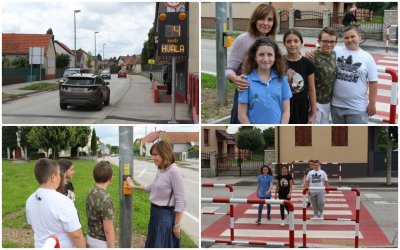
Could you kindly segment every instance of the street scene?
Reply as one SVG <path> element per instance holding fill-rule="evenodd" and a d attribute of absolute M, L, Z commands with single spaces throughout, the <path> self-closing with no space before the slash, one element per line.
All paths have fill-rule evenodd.
<path fill-rule="evenodd" d="M 168 210 L 178 207 L 183 196 L 183 209 L 176 212 L 175 224 L 179 224 L 174 229 L 174 240 L 183 248 L 198 248 L 199 241 L 199 139 L 197 126 L 172 126 L 136 125 L 132 126 L 77 126 L 61 127 L 3 126 L 2 168 L 3 172 L 2 225 L 2 247 L 7 248 L 31 248 L 43 245 L 53 248 L 51 235 L 55 235 L 60 246 L 69 247 L 69 239 L 62 236 L 66 227 L 57 218 L 52 217 L 46 218 L 58 227 L 54 227 L 45 223 L 36 224 L 37 220 L 30 219 L 29 213 L 32 207 L 27 205 L 28 198 L 37 189 L 36 193 L 40 198 L 43 190 L 53 189 L 54 195 L 64 194 L 61 188 L 66 185 L 68 200 L 61 202 L 67 208 L 71 203 L 77 214 L 69 212 L 70 222 L 76 215 L 79 220 L 78 232 L 83 236 L 82 241 L 72 238 L 73 246 L 86 247 L 93 246 L 90 237 L 94 237 L 92 219 L 94 215 L 88 212 L 89 189 L 94 185 L 103 189 L 108 193 L 114 208 L 113 219 L 113 232 L 105 236 L 106 247 L 135 248 L 149 247 L 154 236 L 148 227 L 154 219 L 154 202 L 157 206 L 168 209 L 153 198 L 156 187 L 155 180 L 162 177 L 160 171 L 167 173 L 172 171 L 179 173 L 181 184 L 177 186 L 178 180 L 171 174 L 170 178 L 175 180 L 169 184 L 175 190 Z M 60 164 L 60 180 L 52 186 L 40 185 L 36 182 L 38 162 L 54 162 L 54 160 Z M 112 178 L 106 182 L 106 187 L 98 183 L 95 174 L 96 168 L 109 164 L 112 169 Z M 162 167 L 155 152 L 163 152 L 160 158 L 164 157 L 164 147 L 168 148 L 172 162 L 168 167 Z M 16 184 L 14 180 L 16 168 L 19 171 L 18 177 L 23 185 Z M 71 164 L 70 170 L 64 172 L 63 167 L 66 162 Z M 126 178 L 131 178 L 134 182 L 131 190 Z M 153 187 L 145 193 L 139 186 Z M 167 186 L 163 186 L 168 200 L 169 194 Z M 38 212 L 37 217 L 42 220 L 42 214 Z M 106 206 L 107 201 L 97 203 Z M 47 204 L 51 210 L 55 204 Z M 168 245 L 170 241 L 158 243 Z M 172 236 L 172 226 L 168 226 Z M 105 218 L 103 224 L 106 229 Z M 158 197 L 162 194 L 157 191 Z"/>
<path fill-rule="evenodd" d="M 202 126 L 201 137 L 202 142 L 201 187 L 201 247 L 223 248 L 230 247 L 320 247 L 325 248 L 398 247 L 398 159 L 397 148 L 398 142 L 397 127 L 312 127 L 309 131 L 304 127 L 270 127 Z M 313 174 L 317 167 L 326 174 L 326 185 L 319 189 L 324 192 L 322 211 L 314 203 L 312 190 L 316 188 L 317 178 Z M 284 183 L 291 187 L 287 199 L 280 198 Z M 264 178 L 270 178 L 264 197 L 260 197 Z M 270 213 L 264 205 L 260 213 L 258 209 L 260 203 L 271 204 Z M 282 176 L 289 178 L 289 182 L 276 181 Z M 287 208 L 280 211 L 280 204 L 290 203 Z M 271 172 L 260 172 L 269 168 Z"/>
<path fill-rule="evenodd" d="M 285 32 L 292 28 L 300 32 L 302 36 L 302 45 L 299 53 L 304 56 L 308 50 L 315 50 L 318 43 L 318 34 L 324 27 L 329 26 L 337 30 L 338 40 L 335 47 L 344 47 L 345 45 L 340 29 L 342 19 L 351 8 L 356 8 L 356 15 L 360 29 L 365 31 L 365 40 L 358 46 L 363 50 L 371 55 L 378 69 L 377 93 L 376 98 L 376 114 L 369 119 L 369 123 L 396 123 L 397 117 L 394 113 L 396 102 L 391 102 L 391 97 L 397 97 L 397 88 L 393 88 L 393 82 L 397 82 L 398 66 L 397 19 L 397 5 L 392 9 L 388 7 L 383 7 L 379 10 L 369 11 L 369 7 L 358 3 L 354 5 L 351 3 L 336 2 L 316 7 L 314 3 L 272 3 L 277 15 L 276 33 L 274 37 L 283 56 L 288 52 L 283 41 Z M 203 78 L 216 77 L 220 74 L 225 74 L 225 68 L 232 68 L 232 64 L 238 60 L 235 43 L 237 37 L 246 33 L 248 27 L 246 23 L 258 4 L 249 5 L 237 3 L 227 4 L 226 10 L 227 20 L 226 25 L 230 28 L 226 31 L 231 35 L 233 41 L 231 46 L 221 47 L 216 46 L 219 32 L 218 28 L 210 21 L 216 14 L 209 9 L 216 4 L 208 3 L 202 5 L 202 34 L 201 51 L 202 55 L 201 66 Z M 230 118 L 233 101 L 234 86 L 228 78 L 227 89 L 212 87 L 207 83 L 202 85 L 202 119 L 208 123 L 231 123 Z M 392 14 L 396 15 L 393 20 L 388 17 Z M 211 109 L 217 103 L 219 108 Z M 204 98 L 206 94 L 214 98 Z M 366 12 L 370 13 L 369 17 L 364 16 Z M 333 123 L 331 116 L 329 123 Z M 388 117 L 393 117 L 390 122 Z M 294 15 L 293 20 L 289 16 Z M 390 74 L 390 70 L 395 71 Z M 377 3 L 375 7 L 381 4 Z"/>
<path fill-rule="evenodd" d="M 6 2 L 2 8 L 3 26 L 2 110 L 3 124 L 111 124 L 122 123 L 157 124 L 176 123 L 191 124 L 199 122 L 198 84 L 199 58 L 198 45 L 199 3 L 78 3 L 18 3 Z M 39 21 L 35 19 L 37 15 L 50 17 Z M 174 33 L 164 27 L 174 27 L 178 32 Z M 188 29 L 195 31 L 189 36 Z"/>

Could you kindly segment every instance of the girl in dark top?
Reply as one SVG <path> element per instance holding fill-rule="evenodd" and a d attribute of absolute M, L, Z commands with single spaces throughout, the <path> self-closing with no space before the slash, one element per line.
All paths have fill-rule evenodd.
<path fill-rule="evenodd" d="M 72 185 L 71 178 L 73 177 L 74 171 L 74 166 L 72 162 L 70 160 L 66 159 L 60 159 L 58 162 L 60 166 L 60 170 L 61 180 L 59 188 L 56 190 L 65 195 L 75 202 L 75 197 L 73 183 Z"/>
<path fill-rule="evenodd" d="M 291 198 L 291 193 L 293 189 L 293 180 L 292 176 L 288 173 L 288 168 L 287 166 L 282 164 L 278 164 L 277 166 L 280 170 L 280 174 L 276 178 L 277 180 L 275 192 L 275 199 L 279 198 L 280 199 L 290 200 Z M 280 224 L 282 227 L 285 226 L 285 223 L 284 206 L 289 214 L 289 208 L 285 205 L 280 205 L 280 213 L 282 222 Z"/>
<path fill-rule="evenodd" d="M 300 49 L 303 43 L 303 39 L 301 33 L 295 29 L 291 28 L 284 35 L 283 40 L 287 53 L 285 56 L 285 60 L 288 68 L 287 73 L 289 84 L 291 88 L 293 96 L 290 100 L 290 117 L 289 124 L 300 124 L 315 123 L 316 115 L 316 95 L 314 77 L 315 67 L 311 60 L 305 57 L 300 54 Z"/>

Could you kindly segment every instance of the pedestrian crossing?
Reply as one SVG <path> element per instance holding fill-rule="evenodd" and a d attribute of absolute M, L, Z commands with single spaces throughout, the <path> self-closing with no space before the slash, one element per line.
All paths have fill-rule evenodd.
<path fill-rule="evenodd" d="M 377 112 L 376 117 L 384 118 L 388 118 L 390 113 L 390 102 L 391 92 L 392 80 L 390 75 L 382 72 L 378 72 L 378 92 L 376 108 L 377 108 Z M 373 56 L 377 65 L 380 66 L 387 67 L 393 69 L 398 72 L 398 56 L 388 55 L 376 54 L 372 53 L 372 57 Z M 398 114 L 396 114 L 396 119 L 397 121 Z"/>
<path fill-rule="evenodd" d="M 329 220 L 309 220 L 313 215 L 313 211 L 311 207 L 306 209 L 307 225 L 307 247 L 354 247 L 355 231 L 356 222 L 349 219 L 355 219 L 356 212 L 355 205 L 355 194 L 351 192 L 330 191 L 326 196 L 326 201 L 324 211 L 324 218 Z M 235 240 L 276 241 L 288 241 L 289 229 L 288 222 L 286 222 L 284 227 L 279 226 L 281 222 L 279 205 L 271 205 L 271 220 L 266 220 L 266 205 L 264 205 L 262 218 L 260 226 L 255 223 L 258 211 L 258 204 L 237 204 L 234 209 L 235 213 L 234 228 Z M 380 228 L 362 204 L 361 203 L 360 218 L 360 247 L 386 246 L 391 245 Z M 303 240 L 303 230 L 302 209 L 303 205 L 302 194 L 302 189 L 292 191 L 292 201 L 294 205 L 295 246 L 302 246 Z M 229 216 L 221 216 L 216 221 L 202 232 L 202 239 L 230 239 L 230 225 Z M 221 209 L 217 209 L 216 203 L 209 206 L 202 207 L 202 211 L 227 212 L 226 206 Z M 257 198 L 255 192 L 246 198 L 250 199 Z M 337 221 L 338 218 L 346 220 L 344 221 Z"/>

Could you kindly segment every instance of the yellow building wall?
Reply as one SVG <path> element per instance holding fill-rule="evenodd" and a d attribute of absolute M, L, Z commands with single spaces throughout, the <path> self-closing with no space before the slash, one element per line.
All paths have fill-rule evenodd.
<path fill-rule="evenodd" d="M 225 126 L 202 126 L 201 129 L 201 152 L 205 152 L 214 151 L 218 152 L 218 140 L 217 142 L 216 130 L 225 130 L 226 132 L 227 127 Z M 204 144 L 204 129 L 209 129 L 209 144 L 207 145 Z M 223 152 L 219 152 L 220 153 L 226 153 L 227 151 L 227 147 L 226 143 L 223 143 Z"/>
<path fill-rule="evenodd" d="M 302 160 L 317 159 L 322 162 L 358 163 L 368 163 L 368 126 L 348 126 L 348 146 L 332 147 L 332 135 L 331 126 L 312 126 L 312 146 L 308 147 L 302 146 L 295 146 L 295 126 L 280 126 L 280 162 L 289 162 L 295 160 Z M 276 130 L 275 137 L 276 145 L 278 145 L 278 134 Z M 276 150 L 276 159 L 278 159 L 278 150 Z"/>

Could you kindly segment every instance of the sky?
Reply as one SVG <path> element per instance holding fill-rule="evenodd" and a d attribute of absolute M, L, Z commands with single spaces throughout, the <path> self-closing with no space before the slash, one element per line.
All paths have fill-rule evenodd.
<path fill-rule="evenodd" d="M 158 125 L 160 126 L 152 125 L 134 125 L 134 140 L 138 138 L 143 138 L 146 134 L 146 129 L 148 134 L 152 132 L 161 130 L 168 132 L 198 132 L 199 130 L 198 125 Z M 106 144 L 110 144 L 115 146 L 119 146 L 119 130 L 118 126 L 91 126 L 91 129 L 95 128 L 96 134 L 100 139 L 100 141 Z"/>
<path fill-rule="evenodd" d="M 105 42 L 104 51 L 104 57 L 106 58 L 123 56 L 137 54 L 141 54 L 144 41 L 148 39 L 147 35 L 154 22 L 156 4 L 153 2 L 89 2 L 61 1 L 47 2 L 16 2 L 2 1 L 2 33 L 9 33 L 32 34 L 46 34 L 47 29 L 52 28 L 55 39 L 65 44 L 72 50 L 74 50 L 74 10 L 81 10 L 81 12 L 75 14 L 76 18 L 76 49 L 81 48 L 87 52 L 95 53 L 95 31 L 99 32 L 96 36 L 96 54 L 100 53 L 103 57 L 103 45 Z"/>

